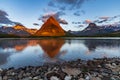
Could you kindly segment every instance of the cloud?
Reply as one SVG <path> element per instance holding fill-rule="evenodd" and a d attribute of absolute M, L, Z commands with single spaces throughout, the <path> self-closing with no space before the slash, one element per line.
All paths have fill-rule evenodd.
<path fill-rule="evenodd" d="M 115 19 L 120 17 L 120 15 L 117 15 L 112 17 L 104 16 L 100 17 L 96 20 L 92 22 L 96 23 L 106 23 L 114 20 Z"/>
<path fill-rule="evenodd" d="M 0 11 L 0 16 L 8 16 L 8 15 L 5 11 L 1 10 Z"/>
<path fill-rule="evenodd" d="M 93 22 L 94 21 L 92 21 L 88 19 L 84 21 L 83 24 L 89 24 Z"/>
<path fill-rule="evenodd" d="M 75 16 L 82 16 L 80 15 L 85 14 L 85 11 L 84 10 L 80 10 L 82 11 L 77 11 L 73 13 Z"/>
<path fill-rule="evenodd" d="M 48 4 L 48 6 L 60 8 L 59 9 L 62 7 L 65 8 L 66 6 L 66 9 L 70 10 L 74 9 L 78 9 L 81 8 L 82 4 L 87 1 L 90 1 L 88 0 L 51 0 Z"/>
<path fill-rule="evenodd" d="M 66 7 L 64 6 L 59 8 L 61 10 L 66 10 Z"/>
<path fill-rule="evenodd" d="M 97 23 L 99 22 L 99 20 L 95 20 L 92 22 Z"/>
<path fill-rule="evenodd" d="M 107 20 L 111 17 L 105 16 L 100 17 L 98 18 L 101 19 Z"/>
<path fill-rule="evenodd" d="M 73 14 L 76 16 L 81 16 L 81 15 L 80 11 L 77 11 Z"/>
<path fill-rule="evenodd" d="M 8 15 L 5 11 L 1 10 L 0 11 L 0 23 L 5 24 L 12 24 L 13 22 L 7 17 Z"/>
<path fill-rule="evenodd" d="M 83 10 L 80 11 L 82 12 L 80 13 L 85 14 L 85 11 Z"/>
<path fill-rule="evenodd" d="M 51 0 L 48 4 L 48 6 L 56 7 L 55 6 L 55 5 Z M 54 0 L 54 1 L 55 1 L 56 0 Z"/>
<path fill-rule="evenodd" d="M 80 28 L 84 27 L 84 25 L 82 24 L 78 25 L 76 25 L 73 27 Z"/>
<path fill-rule="evenodd" d="M 80 25 L 77 27 L 84 27 L 84 25 Z"/>
<path fill-rule="evenodd" d="M 51 9 L 60 10 L 64 11 L 69 10 L 72 12 L 73 15 L 77 16 L 81 16 L 81 14 L 85 14 L 85 11 L 83 10 L 81 10 L 82 5 L 86 2 L 91 1 L 89 0 L 50 0 L 49 4 L 48 2 L 48 7 Z M 71 11 L 71 10 L 72 10 L 73 11 Z"/>
<path fill-rule="evenodd" d="M 72 22 L 72 24 L 81 24 L 81 22 Z"/>
<path fill-rule="evenodd" d="M 2 10 L 0 10 L 0 23 L 3 24 L 20 24 L 22 23 L 12 21 L 7 17 L 10 15 L 6 14 L 8 13 Z"/>
<path fill-rule="evenodd" d="M 50 16 L 53 16 L 59 23 L 63 24 L 67 24 L 69 23 L 65 20 L 59 17 L 66 14 L 63 12 L 50 12 L 43 15 L 43 16 L 38 19 L 43 21 L 41 22 L 45 22 Z"/>
<path fill-rule="evenodd" d="M 37 23 L 33 23 L 34 26 L 39 26 L 39 24 Z"/>
<path fill-rule="evenodd" d="M 98 23 L 108 22 L 107 21 L 109 20 L 105 19 L 101 21 L 98 21 Z"/>
<path fill-rule="evenodd" d="M 97 20 L 93 21 L 95 23 L 101 23 L 109 21 L 107 20 L 109 19 L 105 19 L 101 20 Z"/>
<path fill-rule="evenodd" d="M 59 23 L 65 24 L 69 24 L 68 23 L 66 20 L 59 18 L 58 22 L 59 20 Z"/>
<path fill-rule="evenodd" d="M 115 19 L 120 17 L 120 15 L 117 15 L 112 17 L 108 20 L 111 21 Z"/>
<path fill-rule="evenodd" d="M 100 17 L 96 20 L 92 21 L 95 23 L 103 23 L 108 21 L 111 17 L 106 16 L 102 16 Z"/>

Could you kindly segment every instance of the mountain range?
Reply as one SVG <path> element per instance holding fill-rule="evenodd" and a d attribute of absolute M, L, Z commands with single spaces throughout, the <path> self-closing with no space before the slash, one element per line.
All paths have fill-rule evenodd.
<path fill-rule="evenodd" d="M 105 37 L 110 36 L 108 37 L 113 36 L 120 36 L 120 26 L 116 27 L 116 26 L 109 25 L 111 26 L 98 26 L 94 23 L 90 23 L 88 26 L 88 28 L 87 26 L 84 30 L 80 31 L 72 31 L 74 32 L 71 31 L 70 33 L 76 36 L 99 36 L 97 37 L 102 36 L 107 36 Z"/>
<path fill-rule="evenodd" d="M 17 37 L 15 36 L 20 37 L 36 37 L 51 36 L 49 37 L 54 36 L 99 36 L 97 37 L 102 36 L 120 36 L 120 26 L 111 26 L 113 25 L 107 26 L 98 26 L 94 23 L 90 23 L 84 30 L 80 31 L 66 31 L 63 29 L 62 28 L 59 23 L 55 18 L 51 16 L 42 26 L 39 30 L 35 29 L 29 29 L 24 26 L 20 24 L 16 24 L 16 25 L 12 27 L 8 27 L 4 26 L 0 27 L 0 37 Z"/>
<path fill-rule="evenodd" d="M 22 25 L 18 24 L 12 27 L 8 27 L 4 26 L 0 27 L 0 34 L 9 36 L 13 35 L 11 36 L 17 36 L 24 37 L 32 35 L 38 30 L 36 29 L 29 29 Z"/>

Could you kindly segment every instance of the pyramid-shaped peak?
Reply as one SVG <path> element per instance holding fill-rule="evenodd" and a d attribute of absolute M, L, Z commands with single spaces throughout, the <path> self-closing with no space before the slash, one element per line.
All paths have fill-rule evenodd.
<path fill-rule="evenodd" d="M 64 36 L 65 34 L 65 32 L 62 28 L 57 20 L 52 16 L 50 17 L 49 18 L 42 26 L 35 34 L 37 36 Z"/>
<path fill-rule="evenodd" d="M 54 16 L 50 16 L 49 19 L 51 19 L 55 20 Z"/>
<path fill-rule="evenodd" d="M 52 22 L 50 23 L 55 23 L 59 24 L 57 20 L 53 17 L 55 16 L 50 16 L 46 22 L 50 22 L 48 23 Z"/>

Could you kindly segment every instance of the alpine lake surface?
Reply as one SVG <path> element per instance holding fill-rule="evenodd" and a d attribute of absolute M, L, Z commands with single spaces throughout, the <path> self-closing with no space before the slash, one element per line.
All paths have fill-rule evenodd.
<path fill-rule="evenodd" d="M 95 58 L 101 58 L 108 57 L 106 58 L 120 57 L 120 38 L 82 38 L 76 37 L 72 38 L 68 37 L 70 38 L 30 38 L 17 38 L 19 39 L 13 38 L 1 38 L 0 41 L 0 68 L 5 68 L 3 69 L 14 67 L 14 68 L 18 68 L 28 66 L 42 66 L 43 64 L 50 63 L 54 64 L 55 63 L 60 62 L 71 61 L 79 59 L 86 60 L 91 60 Z"/>

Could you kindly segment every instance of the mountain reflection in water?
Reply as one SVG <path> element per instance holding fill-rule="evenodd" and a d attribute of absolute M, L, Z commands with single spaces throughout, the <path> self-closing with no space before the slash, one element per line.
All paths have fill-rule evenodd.
<path fill-rule="evenodd" d="M 114 47 L 118 47 L 119 46 L 120 48 L 120 40 L 118 39 L 115 40 L 111 39 L 99 39 L 101 40 L 97 39 L 92 39 L 94 40 L 90 39 L 86 39 L 88 40 L 85 40 L 84 44 L 87 46 L 90 51 L 94 51 L 97 47 L 110 47 L 108 48 L 112 47 L 110 48 Z"/>
<path fill-rule="evenodd" d="M 40 45 L 43 50 L 50 58 L 54 58 L 60 51 L 61 48 L 65 42 L 65 40 L 61 39 L 45 39 L 47 40 L 42 39 L 44 40 L 39 40 L 38 44 Z"/>
<path fill-rule="evenodd" d="M 54 60 L 54 62 L 61 61 L 67 61 L 74 60 L 79 58 L 84 59 L 89 59 L 105 57 L 120 57 L 120 40 L 118 39 L 70 39 L 52 38 L 49 38 L 45 39 L 1 39 L 0 42 L 0 67 L 3 68 L 15 67 L 32 66 L 36 66 L 41 65 L 47 62 L 52 62 L 50 61 Z"/>

